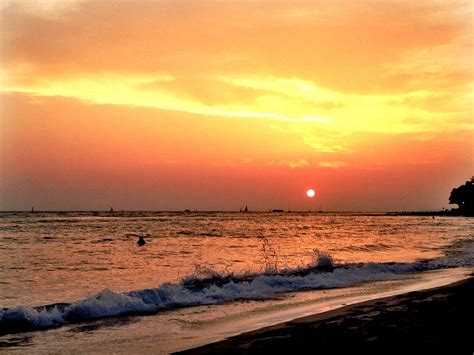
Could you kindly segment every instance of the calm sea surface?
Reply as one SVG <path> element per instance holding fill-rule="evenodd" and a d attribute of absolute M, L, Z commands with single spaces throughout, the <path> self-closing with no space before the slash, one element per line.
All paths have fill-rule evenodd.
<path fill-rule="evenodd" d="M 155 288 L 167 282 L 176 283 L 183 278 L 210 269 L 223 273 L 262 272 L 269 268 L 286 269 L 306 266 L 313 260 L 315 248 L 329 253 L 337 264 L 358 263 L 411 262 L 442 257 L 451 246 L 474 239 L 474 219 L 455 217 L 429 217 L 310 213 L 196 213 L 137 212 L 93 213 L 38 213 L 0 213 L 0 309 L 21 306 L 36 306 L 60 302 L 71 302 L 84 299 L 106 288 L 117 292 Z M 136 243 L 138 235 L 144 236 L 147 244 L 140 248 Z"/>

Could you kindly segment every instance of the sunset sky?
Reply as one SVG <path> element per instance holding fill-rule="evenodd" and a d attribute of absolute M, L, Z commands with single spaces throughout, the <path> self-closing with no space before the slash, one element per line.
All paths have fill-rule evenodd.
<path fill-rule="evenodd" d="M 276 208 L 360 211 L 416 210 L 448 208 L 449 191 L 474 175 L 473 162 L 473 8 L 473 1 L 149 1 L 1 1 L 0 27 L 0 210 L 78 210 L 128 209 L 137 210 L 236 210 L 247 205 L 253 210 Z M 317 190 L 312 200 L 305 195 L 308 188 Z"/>

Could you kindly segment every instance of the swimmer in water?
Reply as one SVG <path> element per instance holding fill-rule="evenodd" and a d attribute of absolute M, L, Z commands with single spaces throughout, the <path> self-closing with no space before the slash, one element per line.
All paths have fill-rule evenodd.
<path fill-rule="evenodd" d="M 137 242 L 138 245 L 141 246 L 145 245 L 146 243 L 146 241 L 145 241 L 143 236 L 139 236 L 139 238 Z"/>

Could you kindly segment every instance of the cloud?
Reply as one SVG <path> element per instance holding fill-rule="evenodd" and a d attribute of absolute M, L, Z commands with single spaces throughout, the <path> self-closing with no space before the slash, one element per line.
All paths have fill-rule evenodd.
<path fill-rule="evenodd" d="M 339 168 L 348 166 L 349 165 L 345 162 L 339 161 L 328 161 L 326 162 L 321 162 L 317 165 L 322 168 Z"/>
<path fill-rule="evenodd" d="M 371 2 L 355 3 L 350 1 L 322 2 L 206 2 L 146 1 L 135 3 L 102 1 L 80 1 L 69 7 L 55 3 L 47 13 L 29 11 L 23 2 L 12 2 L 1 8 L 2 92 L 21 92 L 29 95 L 70 97 L 93 104 L 109 104 L 133 107 L 146 107 L 209 116 L 276 122 L 282 130 L 315 152 L 349 152 L 355 135 L 367 132 L 383 134 L 452 131 L 459 127 L 472 128 L 469 122 L 472 107 L 471 22 L 472 6 L 467 2 Z"/>
<path fill-rule="evenodd" d="M 289 167 L 292 169 L 302 168 L 305 167 L 310 166 L 310 164 L 306 159 L 292 160 L 287 160 L 283 159 L 285 160 L 276 160 L 266 161 L 265 164 L 267 166 Z"/>
<path fill-rule="evenodd" d="M 289 166 L 294 169 L 295 168 L 303 167 L 308 166 L 309 166 L 309 162 L 307 160 L 301 159 L 299 161 L 293 162 L 289 162 Z"/>
<path fill-rule="evenodd" d="M 182 75 L 167 81 L 159 80 L 152 80 L 140 85 L 137 89 L 153 92 L 165 91 L 179 97 L 184 97 L 201 102 L 201 103 L 209 106 L 223 104 L 229 104 L 237 102 L 249 104 L 256 100 L 261 95 L 266 93 L 264 92 L 250 88 L 234 86 L 215 78 L 202 75 Z"/>
<path fill-rule="evenodd" d="M 421 0 L 415 4 L 407 2 L 354 3 L 349 1 L 288 3 L 280 2 L 192 2 L 161 1 L 123 2 L 97 1 L 81 1 L 72 6 L 61 6 L 60 16 L 48 17 L 42 12 L 32 12 L 21 2 L 2 8 L 2 65 L 11 70 L 20 65 L 31 67 L 37 76 L 52 77 L 73 75 L 106 71 L 143 73 L 163 71 L 175 76 L 197 74 L 211 76 L 223 74 L 241 74 L 256 73 L 286 78 L 296 76 L 340 92 L 365 93 L 383 90 L 386 71 L 402 62 L 406 65 L 415 56 L 425 59 L 418 63 L 438 62 L 440 57 L 453 50 L 467 52 L 458 41 L 470 32 L 470 21 L 464 10 L 471 8 L 464 2 L 435 3 Z M 396 80 L 389 87 L 394 91 L 405 84 Z M 460 56 L 449 56 L 449 62 L 458 66 Z M 425 51 L 431 51 L 428 59 Z"/>

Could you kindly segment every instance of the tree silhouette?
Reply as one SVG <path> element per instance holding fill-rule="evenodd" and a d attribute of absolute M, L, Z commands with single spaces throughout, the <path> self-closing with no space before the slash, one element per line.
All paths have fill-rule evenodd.
<path fill-rule="evenodd" d="M 456 204 L 459 206 L 458 211 L 461 215 L 470 216 L 474 216 L 474 177 L 472 177 L 470 181 L 466 181 L 466 183 L 452 190 L 449 199 L 449 204 Z"/>

